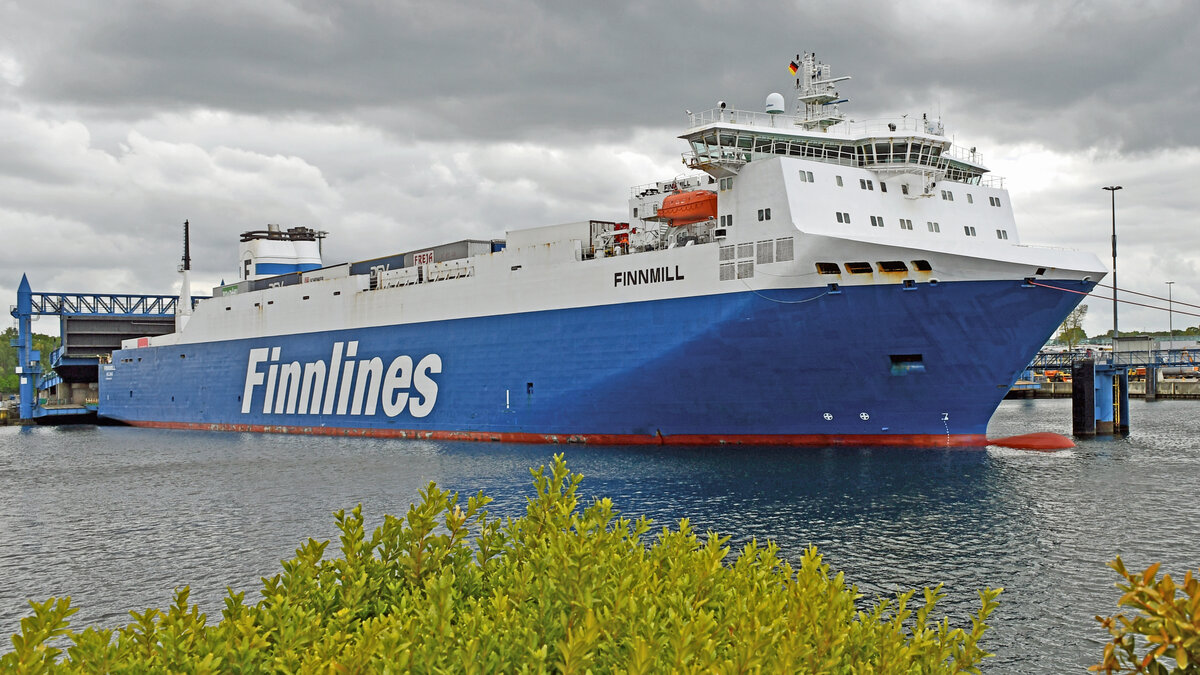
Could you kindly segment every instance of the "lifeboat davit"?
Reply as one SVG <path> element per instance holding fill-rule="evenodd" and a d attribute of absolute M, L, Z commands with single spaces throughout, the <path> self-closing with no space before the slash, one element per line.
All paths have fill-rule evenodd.
<path fill-rule="evenodd" d="M 681 226 L 716 218 L 717 214 L 717 193 L 703 189 L 671 194 L 665 198 L 657 213 L 657 217 L 668 221 L 670 226 Z"/>

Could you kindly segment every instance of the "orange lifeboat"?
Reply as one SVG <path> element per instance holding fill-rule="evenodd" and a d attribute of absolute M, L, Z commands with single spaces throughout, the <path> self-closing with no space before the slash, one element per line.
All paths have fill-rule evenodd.
<path fill-rule="evenodd" d="M 671 194 L 665 198 L 657 214 L 658 218 L 667 220 L 670 226 L 681 226 L 716 218 L 717 214 L 717 193 L 703 189 Z"/>

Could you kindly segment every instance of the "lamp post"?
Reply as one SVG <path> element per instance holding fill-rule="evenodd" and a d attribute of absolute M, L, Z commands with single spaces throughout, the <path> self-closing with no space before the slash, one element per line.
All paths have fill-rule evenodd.
<path fill-rule="evenodd" d="M 1168 285 L 1168 300 L 1169 322 L 1169 334 L 1172 348 L 1173 346 L 1173 316 L 1172 293 L 1172 287 L 1175 282 L 1173 281 L 1164 282 Z"/>
<path fill-rule="evenodd" d="M 1116 262 L 1117 258 L 1117 242 L 1115 222 L 1115 191 L 1122 189 L 1122 186 L 1117 185 L 1103 187 L 1103 189 L 1109 191 L 1111 196 L 1112 210 L 1112 261 L 1113 259 L 1112 272 L 1113 302 L 1113 338 L 1112 342 L 1114 358 L 1117 349 L 1118 327 L 1117 284 Z"/>

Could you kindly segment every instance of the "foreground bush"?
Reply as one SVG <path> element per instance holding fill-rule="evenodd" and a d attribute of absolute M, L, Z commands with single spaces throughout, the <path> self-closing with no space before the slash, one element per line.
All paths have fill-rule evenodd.
<path fill-rule="evenodd" d="M 695 535 L 685 520 L 648 541 L 649 520 L 618 517 L 608 499 L 599 499 L 580 511 L 576 492 L 581 476 L 569 472 L 560 454 L 550 471 L 533 470 L 535 497 L 529 499 L 524 518 L 490 519 L 483 507 L 491 500 L 480 493 L 461 507 L 456 496 L 429 484 L 403 519 L 390 516 L 367 538 L 361 508 L 337 513 L 342 555 L 325 559 L 326 542 L 307 541 L 277 576 L 265 580 L 261 600 L 253 606 L 231 590 L 219 623 L 210 625 L 181 589 L 169 609 L 131 613 L 135 621 L 118 630 L 68 630 L 69 598 L 36 603 L 12 640 L 15 650 L 0 658 L 0 670 L 24 672 L 475 672 L 701 672 L 940 673 L 973 672 L 987 654 L 978 646 L 1000 590 L 980 591 L 981 607 L 968 632 L 931 617 L 941 589 L 926 589 L 920 607 L 911 608 L 913 591 L 857 611 L 857 590 L 831 574 L 814 547 L 805 551 L 798 569 L 779 559 L 775 545 L 750 543 L 727 565 L 727 538 Z"/>
<path fill-rule="evenodd" d="M 1108 565 L 1125 579 L 1126 583 L 1116 585 L 1124 592 L 1117 604 L 1140 612 L 1131 619 L 1120 613 L 1109 617 L 1095 617 L 1114 638 L 1105 645 L 1102 661 L 1088 669 L 1092 671 L 1147 673 L 1151 675 L 1186 674 L 1200 674 L 1200 580 L 1187 571 L 1182 586 L 1177 586 L 1169 574 L 1164 574 L 1161 580 L 1156 579 L 1159 563 L 1154 564 L 1141 573 L 1128 571 L 1119 556 Z M 1145 656 L 1138 656 L 1139 640 L 1146 649 Z M 1167 659 L 1175 661 L 1174 669 L 1167 665 Z"/>

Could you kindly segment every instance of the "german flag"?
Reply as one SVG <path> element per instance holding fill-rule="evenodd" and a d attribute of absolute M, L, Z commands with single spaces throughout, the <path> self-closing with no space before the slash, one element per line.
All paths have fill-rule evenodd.
<path fill-rule="evenodd" d="M 792 76 L 797 74 L 799 66 L 795 61 L 791 61 L 789 65 L 789 70 Z"/>

